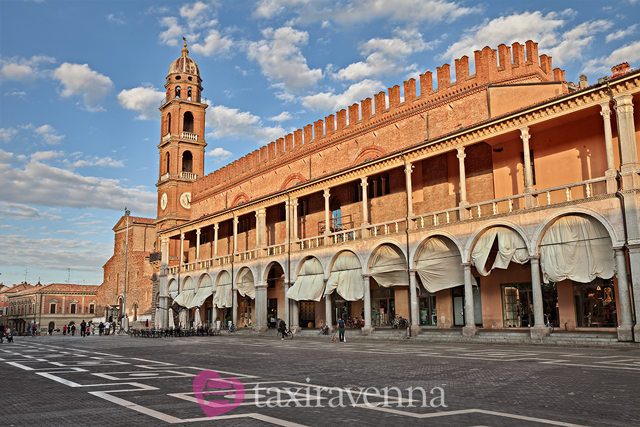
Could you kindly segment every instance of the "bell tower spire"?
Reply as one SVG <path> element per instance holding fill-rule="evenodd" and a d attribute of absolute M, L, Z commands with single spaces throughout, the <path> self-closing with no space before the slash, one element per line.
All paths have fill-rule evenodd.
<path fill-rule="evenodd" d="M 158 190 L 157 222 L 159 230 L 178 225 L 190 219 L 190 206 L 193 183 L 204 174 L 205 134 L 205 111 L 208 106 L 201 97 L 202 89 L 199 66 L 189 56 L 186 40 L 185 37 L 181 56 L 170 65 L 165 85 L 166 96 L 160 108 L 161 116 L 161 140 L 158 146 L 160 152 Z"/>

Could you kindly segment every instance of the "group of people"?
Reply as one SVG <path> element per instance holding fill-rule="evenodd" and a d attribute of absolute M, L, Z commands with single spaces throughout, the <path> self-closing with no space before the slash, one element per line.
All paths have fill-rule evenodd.
<path fill-rule="evenodd" d="M 2 343 L 5 338 L 6 338 L 9 343 L 13 342 L 13 336 L 15 336 L 17 332 L 15 328 L 14 328 L 12 332 L 11 328 L 7 327 L 6 328 L 4 324 L 0 324 L 0 343 Z"/>
<path fill-rule="evenodd" d="M 91 335 L 99 334 L 99 336 L 108 335 L 116 332 L 117 322 L 100 322 L 97 326 L 93 321 L 87 322 L 83 321 L 76 327 L 75 323 L 71 323 L 62 327 L 63 336 L 75 336 L 76 331 L 79 331 L 81 337 L 85 337 Z M 50 328 L 48 332 L 49 335 L 53 335 L 54 329 Z M 56 329 L 55 331 L 60 331 Z"/>

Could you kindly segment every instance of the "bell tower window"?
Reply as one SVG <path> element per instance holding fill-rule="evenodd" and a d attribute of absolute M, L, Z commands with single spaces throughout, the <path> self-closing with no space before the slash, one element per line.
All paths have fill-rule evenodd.
<path fill-rule="evenodd" d="M 188 87 L 187 98 L 187 100 L 191 101 L 192 97 L 192 91 L 191 87 Z"/>
<path fill-rule="evenodd" d="M 193 133 L 194 129 L 194 120 L 193 116 L 191 112 L 187 112 L 184 114 L 183 125 L 183 131 L 186 132 Z"/>
<path fill-rule="evenodd" d="M 189 151 L 185 151 L 182 156 L 182 171 L 185 172 L 192 172 L 193 158 L 192 153 Z"/>
<path fill-rule="evenodd" d="M 165 133 L 170 134 L 171 132 L 171 115 L 169 112 L 167 115 L 166 121 L 167 119 L 167 127 L 166 125 L 167 132 Z"/>
<path fill-rule="evenodd" d="M 180 98 L 180 94 L 181 90 L 180 86 L 176 86 L 175 91 L 175 98 Z"/>
<path fill-rule="evenodd" d="M 170 153 L 167 152 L 166 154 L 165 167 L 165 173 L 170 173 Z"/>

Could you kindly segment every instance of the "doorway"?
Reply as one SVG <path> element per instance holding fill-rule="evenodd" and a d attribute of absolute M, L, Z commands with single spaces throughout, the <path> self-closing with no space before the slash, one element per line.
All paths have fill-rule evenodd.
<path fill-rule="evenodd" d="M 534 326 L 533 304 L 532 293 L 532 286 L 530 282 L 524 283 L 515 283 L 502 285 L 503 304 L 503 324 L 505 328 L 516 327 L 529 327 Z"/>

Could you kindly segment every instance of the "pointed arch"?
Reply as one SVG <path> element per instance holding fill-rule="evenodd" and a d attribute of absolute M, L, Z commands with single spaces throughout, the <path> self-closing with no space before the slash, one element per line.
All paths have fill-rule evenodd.
<path fill-rule="evenodd" d="M 376 146 L 369 146 L 362 148 L 356 156 L 353 162 L 352 161 L 352 166 L 354 166 L 365 162 L 366 161 L 375 159 L 383 156 L 387 153 L 381 148 Z"/>
<path fill-rule="evenodd" d="M 284 181 L 280 188 L 280 190 L 284 190 L 288 188 L 292 187 L 300 183 L 303 183 L 307 181 L 304 176 L 299 173 L 293 173 L 286 177 Z"/>

